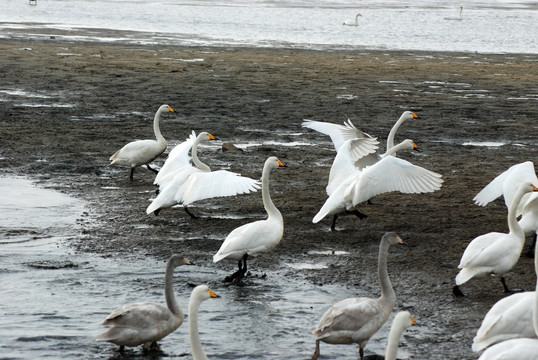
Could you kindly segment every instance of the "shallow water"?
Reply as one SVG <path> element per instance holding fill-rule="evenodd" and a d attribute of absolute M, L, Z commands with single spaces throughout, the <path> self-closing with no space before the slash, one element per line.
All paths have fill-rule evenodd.
<path fill-rule="evenodd" d="M 4 215 L 0 221 L 0 280 L 2 287 L 0 294 L 0 311 L 2 315 L 0 330 L 0 359 L 24 359 L 119 358 L 113 344 L 93 342 L 92 338 L 103 330 L 98 324 L 116 307 L 130 302 L 151 301 L 164 304 L 163 280 L 165 263 L 151 258 L 137 258 L 127 255 L 121 258 L 105 258 L 73 252 L 68 245 L 69 239 L 77 235 L 77 222 L 85 217 L 84 204 L 61 193 L 36 187 L 28 180 L 19 178 L 0 178 L 0 189 L 4 195 L 0 200 L 0 209 Z M 225 286 L 219 281 L 227 274 L 217 269 L 197 266 L 182 267 L 176 270 L 175 292 L 182 307 L 186 311 L 192 284 L 206 283 L 222 297 L 202 303 L 200 314 L 201 338 L 208 356 L 221 359 L 257 359 L 306 358 L 310 356 L 314 345 L 309 330 L 334 300 L 358 295 L 351 290 L 331 285 L 321 287 L 304 280 L 302 270 L 311 271 L 326 267 L 332 256 L 345 257 L 349 252 L 336 250 L 316 253 L 326 256 L 327 263 L 313 263 L 306 257 L 297 261 L 281 260 L 277 271 L 270 273 L 266 279 L 251 278 L 247 287 Z M 122 358 L 190 358 L 187 323 L 161 341 L 162 353 L 143 354 L 140 348 L 128 349 Z M 322 344 L 322 354 L 330 354 L 330 358 L 355 359 L 357 355 L 357 346 L 335 346 Z M 369 342 L 367 353 L 384 351 L 389 322 Z M 405 350 L 401 350 L 400 357 L 405 357 Z M 229 270 L 236 265 L 230 261 Z M 366 296 L 376 296 L 376 294 L 358 294 Z"/>
<path fill-rule="evenodd" d="M 320 1 L 310 2 L 293 0 L 283 1 L 194 1 L 177 3 L 169 0 L 135 0 L 127 2 L 120 0 L 39 0 L 37 6 L 29 6 L 26 1 L 0 0 L 0 37 L 45 40 L 53 36 L 58 40 L 118 42 L 139 44 L 225 46 L 290 47 L 321 49 L 367 49 L 455 51 L 494 53 L 538 53 L 538 13 L 535 1 L 489 1 L 465 3 L 461 21 L 451 21 L 444 18 L 458 17 L 459 5 L 442 0 L 418 2 L 380 1 L 370 0 L 361 3 L 359 8 L 355 1 Z M 342 26 L 344 22 L 354 22 L 356 12 L 362 13 L 358 26 Z M 121 30 L 112 33 L 102 29 Z M 66 53 L 73 57 L 77 53 Z"/>

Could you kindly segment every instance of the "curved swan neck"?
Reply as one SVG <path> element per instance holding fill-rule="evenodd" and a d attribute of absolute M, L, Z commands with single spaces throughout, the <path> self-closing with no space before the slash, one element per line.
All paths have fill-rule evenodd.
<path fill-rule="evenodd" d="M 271 169 L 269 166 L 264 166 L 262 173 L 262 198 L 265 209 L 269 216 L 269 218 L 274 217 L 278 217 L 282 218 L 280 211 L 276 207 L 273 202 L 270 195 L 269 186 L 269 176 Z"/>
<path fill-rule="evenodd" d="M 201 137 L 200 134 L 195 140 L 192 146 L 191 154 L 193 163 L 195 164 L 197 168 L 201 170 L 206 172 L 210 172 L 211 171 L 210 167 L 201 161 L 199 159 L 197 153 L 197 148 L 200 142 L 201 142 L 204 135 L 202 133 Z"/>
<path fill-rule="evenodd" d="M 402 334 L 404 330 L 403 326 L 399 323 L 393 323 L 390 330 L 388 338 L 387 346 L 385 356 L 385 360 L 396 360 L 397 356 L 399 342 Z"/>
<path fill-rule="evenodd" d="M 387 261 L 388 253 L 390 245 L 386 241 L 382 241 L 380 245 L 378 260 L 378 276 L 381 289 L 381 298 L 392 300 L 396 299 L 394 291 L 390 280 L 388 274 L 387 265 Z"/>
<path fill-rule="evenodd" d="M 508 210 L 508 216 L 507 216 L 509 231 L 511 234 L 515 234 L 524 241 L 525 237 L 524 233 L 522 229 L 517 220 L 517 209 L 520 202 L 522 198 L 527 192 L 523 189 L 519 189 L 516 193 Z"/>
<path fill-rule="evenodd" d="M 200 305 L 200 300 L 196 298 L 192 298 L 189 302 L 188 317 L 189 327 L 189 331 L 191 350 L 194 360 L 207 360 L 207 357 L 202 347 L 199 334 L 198 325 L 198 312 Z"/>
<path fill-rule="evenodd" d="M 386 150 L 388 153 L 389 149 L 390 149 L 394 147 L 394 141 L 395 135 L 397 131 L 401 125 L 405 120 L 405 118 L 404 114 L 402 114 L 395 124 L 394 124 L 389 133 L 387 140 L 387 146 Z"/>
<path fill-rule="evenodd" d="M 165 278 L 165 297 L 167 306 L 172 313 L 181 317 L 184 317 L 184 314 L 175 296 L 173 288 L 173 280 L 174 266 L 169 262 L 166 269 Z"/>
<path fill-rule="evenodd" d="M 402 142 L 398 144 L 387 149 L 387 151 L 381 156 L 384 157 L 390 156 L 394 154 L 398 151 L 405 149 L 408 145 L 404 142 Z"/>
<path fill-rule="evenodd" d="M 161 143 L 165 143 L 166 145 L 166 141 L 165 139 L 161 133 L 160 128 L 160 119 L 162 112 L 162 111 L 160 108 L 156 113 L 154 117 L 153 127 L 154 129 L 154 133 L 158 142 Z"/>

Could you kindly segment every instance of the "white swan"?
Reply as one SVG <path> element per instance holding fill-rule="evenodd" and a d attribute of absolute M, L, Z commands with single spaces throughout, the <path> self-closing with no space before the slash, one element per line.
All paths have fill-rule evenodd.
<path fill-rule="evenodd" d="M 107 167 L 116 166 L 131 166 L 130 178 L 132 181 L 133 177 L 134 171 L 137 166 L 146 165 L 148 169 L 157 173 L 157 171 L 149 166 L 149 164 L 166 150 L 167 144 L 160 131 L 159 124 L 161 114 L 165 112 L 175 112 L 169 105 L 160 106 L 155 115 L 153 123 L 154 132 L 157 140 L 139 140 L 128 143 L 110 157 L 111 162 Z"/>
<path fill-rule="evenodd" d="M 456 20 L 461 21 L 462 19 L 462 12 L 463 6 L 460 6 L 460 9 L 458 17 L 444 17 L 444 20 Z"/>
<path fill-rule="evenodd" d="M 176 299 L 173 289 L 173 273 L 175 268 L 182 265 L 188 265 L 191 263 L 185 258 L 178 255 L 172 255 L 169 259 L 166 267 L 165 280 L 165 295 L 167 307 L 157 304 L 149 302 L 127 304 L 114 310 L 101 324 L 102 325 L 111 327 L 107 331 L 95 337 L 94 341 L 104 341 L 119 345 L 121 351 L 126 346 L 134 347 L 142 344 L 145 349 L 155 346 L 157 341 L 163 338 L 177 329 L 183 322 L 184 318 L 184 314 Z"/>
<path fill-rule="evenodd" d="M 349 176 L 356 173 L 356 168 L 360 170 L 366 167 L 374 164 L 382 159 L 384 154 L 380 154 L 377 140 L 368 134 L 356 128 L 354 124 L 348 119 L 343 125 L 339 125 L 325 122 L 321 122 L 305 119 L 301 126 L 329 135 L 337 152 L 337 156 L 333 162 L 330 172 L 329 179 L 326 191 L 329 196 L 345 182 L 350 180 Z M 394 146 L 394 141 L 395 135 L 400 126 L 405 122 L 412 119 L 420 119 L 418 115 L 410 111 L 405 111 L 393 126 L 390 131 L 387 140 L 387 146 L 385 154 Z M 341 213 L 335 212 L 339 207 L 346 214 L 352 214 L 362 219 L 368 216 L 356 209 L 352 210 L 348 207 L 344 208 L 334 203 L 335 208 L 330 214 L 334 214 L 331 230 L 335 229 L 336 220 Z M 346 141 L 355 140 L 344 147 Z M 345 153 L 338 155 L 341 149 L 345 149 Z M 338 194 L 336 198 L 342 198 Z M 357 148 L 357 144 L 362 145 Z M 391 155 L 396 155 L 395 151 Z M 350 166 L 351 162 L 355 166 Z"/>
<path fill-rule="evenodd" d="M 464 296 L 458 286 L 471 279 L 493 274 L 501 277 L 501 281 L 505 292 L 512 292 L 505 283 L 504 274 L 508 272 L 517 262 L 520 256 L 525 240 L 524 234 L 516 219 L 516 213 L 517 207 L 522 197 L 527 193 L 538 190 L 531 182 L 525 182 L 519 186 L 517 191 L 513 198 L 509 208 L 507 217 L 509 230 L 509 234 L 503 233 L 493 232 L 482 235 L 472 240 L 465 250 L 458 267 L 461 269 L 455 279 L 456 284 L 453 290 L 454 294 L 458 296 Z"/>
<path fill-rule="evenodd" d="M 477 205 L 484 206 L 503 195 L 507 209 L 511 203 L 519 185 L 526 181 L 530 182 L 534 184 L 538 184 L 538 179 L 533 162 L 528 161 L 514 165 L 496 177 L 477 194 L 473 199 Z M 516 216 L 521 216 L 519 223 L 526 236 L 535 235 L 535 239 L 531 248 L 529 256 L 532 256 L 534 246 L 538 237 L 538 193 L 529 193 L 524 195 L 517 207 Z"/>
<path fill-rule="evenodd" d="M 432 192 L 440 189 L 443 181 L 441 175 L 413 164 L 405 160 L 390 155 L 402 149 L 417 149 L 416 144 L 411 140 L 407 139 L 387 151 L 378 162 L 361 170 L 354 168 L 353 164 L 348 162 L 349 174 L 331 194 L 320 210 L 313 219 L 314 224 L 330 214 L 337 214 L 349 209 L 379 194 L 396 191 L 409 194 Z M 344 158 L 344 152 L 340 152 L 336 158 Z M 335 217 L 331 229 L 334 229 Z"/>
<path fill-rule="evenodd" d="M 184 141 L 173 148 L 169 153 L 165 162 L 155 177 L 153 184 L 163 188 L 172 181 L 177 171 L 184 167 L 188 167 L 190 163 L 189 151 L 191 150 L 193 144 L 196 139 L 196 135 L 194 131 L 192 131 L 191 135 Z"/>
<path fill-rule="evenodd" d="M 267 219 L 254 222 L 243 225 L 235 229 L 228 235 L 218 251 L 212 259 L 215 263 L 225 258 L 229 258 L 238 261 L 238 271 L 227 277 L 225 281 L 241 283 L 244 276 L 247 270 L 247 256 L 269 251 L 275 247 L 282 239 L 284 227 L 283 217 L 272 201 L 269 190 L 269 174 L 272 169 L 285 166 L 277 157 L 270 157 L 265 161 L 262 173 L 262 196 L 264 207 L 268 215 Z"/>
<path fill-rule="evenodd" d="M 404 331 L 411 326 L 416 324 L 416 322 L 408 311 L 399 311 L 393 320 L 388 337 L 387 347 L 385 354 L 385 360 L 397 360 L 397 354 L 400 338 Z"/>
<path fill-rule="evenodd" d="M 206 132 L 201 132 L 193 142 L 191 152 L 194 165 L 186 164 L 173 172 L 173 179 L 165 183 L 161 189 L 158 195 L 146 209 L 147 214 L 155 213 L 157 215 L 161 209 L 170 207 L 181 203 L 186 211 L 192 218 L 197 217 L 188 210 L 188 205 L 196 201 L 210 198 L 231 196 L 253 192 L 260 188 L 259 181 L 225 170 L 211 171 L 210 167 L 199 160 L 197 153 L 197 147 L 201 141 L 217 140 L 214 136 Z M 187 153 L 183 148 L 178 155 L 173 157 L 173 160 L 185 163 L 185 156 L 189 157 Z"/>
<path fill-rule="evenodd" d="M 355 17 L 355 19 L 354 23 L 349 23 L 343 22 L 342 26 L 343 25 L 350 26 L 358 26 L 358 18 L 363 16 L 362 15 L 361 13 L 357 13 Z"/>
<path fill-rule="evenodd" d="M 331 344 L 350 344 L 355 343 L 359 344 L 360 358 L 364 359 L 364 348 L 370 338 L 386 321 L 390 315 L 396 301 L 396 297 L 389 278 L 387 268 L 387 257 L 390 246 L 403 243 L 402 239 L 394 232 L 388 232 L 383 235 L 380 243 L 378 261 L 378 276 L 381 289 L 381 295 L 378 299 L 364 298 L 351 298 L 345 299 L 335 304 L 326 311 L 312 332 L 316 341 L 316 348 L 312 360 L 316 360 L 320 354 L 319 345 L 320 341 Z"/>
<path fill-rule="evenodd" d="M 216 298 L 220 297 L 205 285 L 199 285 L 192 291 L 188 307 L 189 336 L 193 360 L 207 360 L 207 357 L 202 347 L 199 334 L 198 323 L 198 313 L 201 302 L 211 298 Z"/>
<path fill-rule="evenodd" d="M 533 294 L 531 303 L 525 305 L 525 309 L 528 316 L 521 320 L 516 318 L 509 319 L 510 314 L 509 309 L 505 309 L 505 313 L 494 316 L 490 315 L 500 302 L 506 302 L 505 305 L 509 306 L 509 301 L 502 300 L 495 304 L 486 316 L 479 331 L 484 330 L 489 330 L 485 326 L 487 319 L 493 327 L 492 330 L 498 341 L 500 342 L 488 348 L 478 360 L 491 360 L 495 359 L 516 360 L 536 360 L 538 355 L 538 339 L 535 338 L 538 336 L 538 296 L 535 295 L 538 291 L 538 252 L 535 248 L 535 272 L 537 277 L 536 290 L 529 294 Z M 527 332 L 518 337 L 527 336 L 530 338 L 518 338 L 502 341 L 506 338 L 501 338 L 501 334 L 497 331 L 503 329 L 490 322 L 496 318 L 505 324 L 505 331 L 512 333 L 513 337 L 517 335 L 512 328 L 523 328 L 519 321 L 525 321 L 525 327 L 533 326 L 533 333 Z M 519 294 L 515 294 L 505 299 L 512 298 Z M 527 319 L 532 312 L 532 320 Z M 475 343 L 473 341 L 473 352 Z"/>

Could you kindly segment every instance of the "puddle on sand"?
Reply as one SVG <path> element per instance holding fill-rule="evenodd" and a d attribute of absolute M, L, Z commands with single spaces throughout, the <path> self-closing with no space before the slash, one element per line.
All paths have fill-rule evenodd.
<path fill-rule="evenodd" d="M 104 330 L 99 324 L 115 307 L 132 302 L 150 301 L 165 305 L 163 288 L 165 261 L 131 255 L 104 258 L 85 254 L 75 254 L 63 244 L 77 233 L 76 222 L 83 212 L 83 204 L 60 193 L 34 187 L 29 180 L 0 178 L 0 188 L 5 195 L 0 201 L 3 216 L 0 223 L 0 234 L 4 240 L 0 244 L 0 311 L 2 318 L 0 329 L 0 358 L 19 359 L 106 359 L 119 357 L 113 344 L 95 343 L 92 338 Z M 178 268 L 175 273 L 174 290 L 181 307 L 186 311 L 191 290 L 189 284 L 207 283 L 221 298 L 203 302 L 199 316 L 201 339 L 208 358 L 229 359 L 293 359 L 310 358 L 315 347 L 310 332 L 328 307 L 337 301 L 352 296 L 378 296 L 333 285 L 318 286 L 305 281 L 301 274 L 315 269 L 297 269 L 281 262 L 276 271 L 267 274 L 267 278 L 249 278 L 247 287 L 225 286 L 221 281 L 228 273 L 234 270 L 235 262 L 228 262 L 225 267 L 191 266 Z M 186 321 L 180 328 L 160 342 L 163 353 L 150 355 L 152 359 L 191 359 Z M 321 344 L 322 358 L 356 359 L 358 354 L 357 346 Z M 392 317 L 370 341 L 366 350 L 367 354 L 383 352 Z M 127 348 L 122 358 L 149 358 L 139 348 Z M 256 259 L 252 258 L 251 267 L 256 273 Z"/>

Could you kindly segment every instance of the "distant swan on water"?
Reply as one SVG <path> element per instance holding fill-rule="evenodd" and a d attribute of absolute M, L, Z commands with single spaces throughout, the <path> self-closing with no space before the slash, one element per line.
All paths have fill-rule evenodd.
<path fill-rule="evenodd" d="M 444 20 L 456 20 L 461 21 L 462 19 L 462 11 L 463 7 L 461 6 L 460 5 L 460 9 L 458 17 L 445 17 Z"/>
<path fill-rule="evenodd" d="M 341 25 L 352 26 L 358 26 L 358 17 L 362 17 L 362 14 L 361 13 L 357 13 L 356 17 L 355 15 L 355 19 L 354 23 L 349 23 L 343 22 L 343 24 Z"/>

